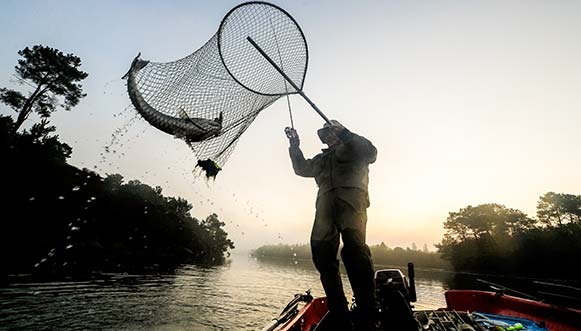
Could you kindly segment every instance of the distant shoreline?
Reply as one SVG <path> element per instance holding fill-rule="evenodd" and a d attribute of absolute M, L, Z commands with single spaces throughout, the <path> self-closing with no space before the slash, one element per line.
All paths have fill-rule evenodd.
<path fill-rule="evenodd" d="M 305 257 L 297 258 L 278 257 L 272 256 L 262 256 L 260 257 L 252 255 L 252 252 L 247 255 L 262 261 L 272 261 L 291 262 L 298 261 L 302 263 L 308 262 L 310 263 L 313 261 L 309 258 L 303 258 Z M 452 273 L 477 274 L 468 272 L 456 271 L 452 269 L 440 268 L 427 267 L 417 266 L 414 264 L 416 270 L 427 271 L 434 271 Z M 374 268 L 377 270 L 381 269 L 394 268 L 405 270 L 407 270 L 407 265 L 388 264 L 380 263 L 374 263 Z M 343 260 L 339 259 L 340 264 L 343 265 Z M 241 255 L 240 253 L 236 255 Z"/>

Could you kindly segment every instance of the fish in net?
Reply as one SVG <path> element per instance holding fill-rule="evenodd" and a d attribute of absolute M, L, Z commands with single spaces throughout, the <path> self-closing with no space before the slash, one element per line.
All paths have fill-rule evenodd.
<path fill-rule="evenodd" d="M 224 16 L 217 32 L 200 48 L 184 58 L 171 62 L 164 63 L 142 60 L 138 54 L 126 75 L 128 93 L 133 106 L 149 124 L 162 131 L 184 141 L 189 145 L 198 161 L 194 171 L 205 172 L 207 177 L 215 177 L 227 161 L 241 136 L 260 113 L 282 96 L 302 92 L 308 61 L 308 51 L 304 34 L 295 20 L 281 8 L 265 2 L 248 2 L 237 6 Z"/>

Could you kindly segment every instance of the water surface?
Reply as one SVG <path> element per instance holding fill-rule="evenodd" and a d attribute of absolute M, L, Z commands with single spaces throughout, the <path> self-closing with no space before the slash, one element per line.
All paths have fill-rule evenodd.
<path fill-rule="evenodd" d="M 234 257 L 224 266 L 205 268 L 197 266 L 183 266 L 172 274 L 129 275 L 125 274 L 103 274 L 95 279 L 83 281 L 65 281 L 36 283 L 15 279 L 8 285 L 0 288 L 0 329 L 5 330 L 258 330 L 276 316 L 293 295 L 310 288 L 314 296 L 323 296 L 323 291 L 316 271 L 308 261 L 259 261 L 244 255 Z M 416 280 L 418 296 L 416 307 L 422 309 L 445 307 L 444 298 L 446 273 L 418 271 Z M 352 295 L 347 278 L 343 277 L 348 296 Z"/>

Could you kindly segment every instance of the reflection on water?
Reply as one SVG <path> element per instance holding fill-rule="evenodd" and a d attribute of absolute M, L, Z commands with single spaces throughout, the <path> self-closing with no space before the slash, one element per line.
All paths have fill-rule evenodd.
<path fill-rule="evenodd" d="M 79 330 L 258 330 L 279 313 L 282 308 L 295 294 L 311 288 L 314 296 L 323 296 L 317 273 L 309 261 L 264 262 L 243 256 L 233 256 L 232 262 L 224 266 L 208 268 L 186 265 L 172 274 L 142 275 L 105 274 L 97 279 L 86 281 L 75 281 L 34 283 L 15 280 L 9 285 L 0 288 L 0 330 L 42 329 Z M 418 295 L 417 308 L 423 309 L 443 307 L 444 283 L 449 274 L 435 271 L 427 272 L 418 270 L 416 280 Z M 344 277 L 346 292 L 352 296 L 348 280 Z"/>

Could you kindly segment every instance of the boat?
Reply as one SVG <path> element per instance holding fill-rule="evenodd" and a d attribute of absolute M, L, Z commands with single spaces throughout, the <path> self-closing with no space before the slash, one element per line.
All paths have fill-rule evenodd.
<path fill-rule="evenodd" d="M 574 331 L 581 330 L 581 310 L 565 307 L 513 296 L 500 292 L 479 291 L 471 290 L 448 290 L 445 295 L 447 305 L 446 310 L 478 312 L 502 316 L 513 317 L 532 321 L 538 325 L 550 331 Z"/>
<path fill-rule="evenodd" d="M 581 310 L 554 305 L 536 300 L 506 294 L 506 288 L 498 286 L 493 287 L 496 291 L 458 290 L 445 291 L 446 306 L 435 310 L 414 310 L 412 303 L 416 301 L 413 263 L 408 265 L 408 278 L 398 269 L 385 269 L 377 271 L 375 275 L 377 293 L 381 308 L 382 320 L 386 330 L 409 331 L 486 331 L 490 330 L 501 331 L 521 330 L 526 331 L 581 331 Z M 280 315 L 272 320 L 262 331 L 334 331 L 327 327 L 325 321 L 328 311 L 325 297 L 314 298 L 309 291 L 303 294 L 297 294 L 282 311 Z M 353 314 L 356 314 L 356 307 L 352 307 Z"/>

